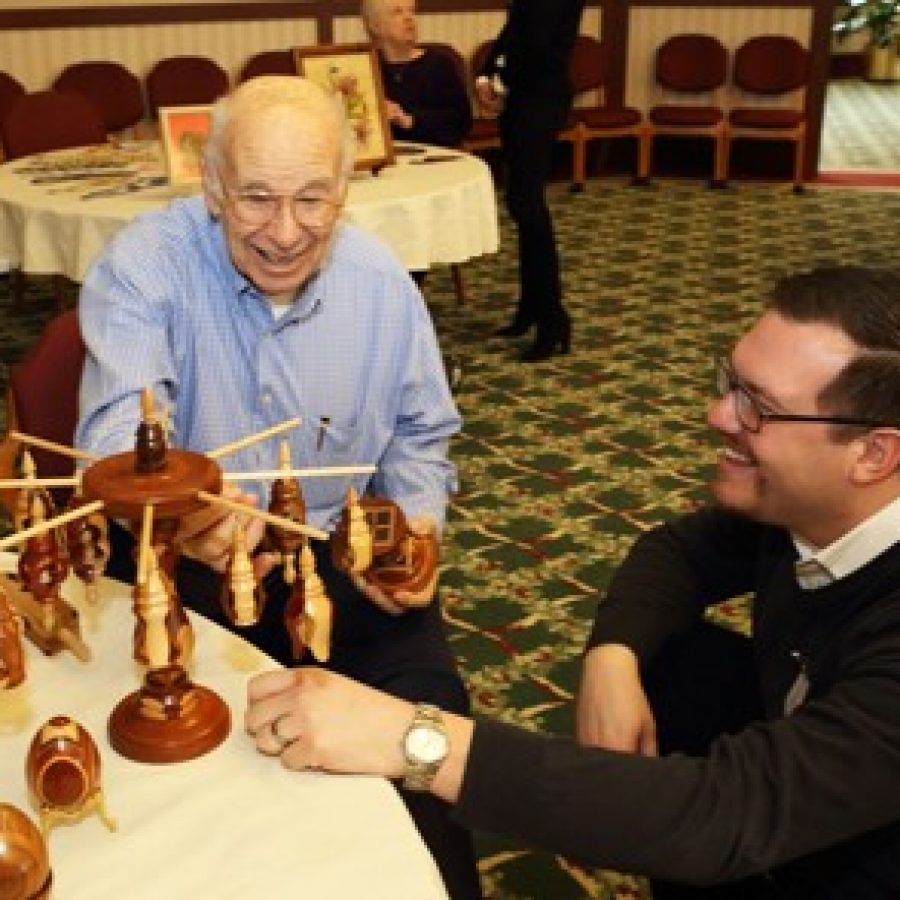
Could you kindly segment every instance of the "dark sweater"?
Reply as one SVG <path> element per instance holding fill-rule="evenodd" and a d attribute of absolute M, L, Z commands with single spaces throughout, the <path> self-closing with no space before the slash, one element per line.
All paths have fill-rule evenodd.
<path fill-rule="evenodd" d="M 600 604 L 590 643 L 617 641 L 632 646 L 644 664 L 669 635 L 690 627 L 707 605 L 754 589 L 754 643 L 767 719 L 714 742 L 707 757 L 695 758 L 675 754 L 657 759 L 577 747 L 573 742 L 525 733 L 493 723 L 477 724 L 457 813 L 468 826 L 507 833 L 599 865 L 687 883 L 716 883 L 769 872 L 772 897 L 823 900 L 874 900 L 900 897 L 900 543 L 846 578 L 819 590 L 801 591 L 792 572 L 796 553 L 787 533 L 714 509 L 692 515 L 642 536 L 612 582 L 606 602 Z M 803 656 L 810 683 L 809 696 L 790 716 L 783 716 L 783 701 L 798 672 L 793 650 Z"/>
<path fill-rule="evenodd" d="M 440 52 L 426 48 L 421 56 L 408 62 L 389 63 L 379 54 L 383 82 L 386 97 L 400 105 L 407 113 L 413 116 L 413 127 L 407 130 L 392 123 L 392 134 L 395 139 L 426 143 L 449 147 L 458 146 L 469 131 L 472 120 L 471 105 L 464 85 L 452 61 Z"/>
<path fill-rule="evenodd" d="M 491 76 L 497 75 L 511 93 L 554 93 L 570 91 L 569 63 L 586 0 L 512 0 L 509 6 L 507 19 L 480 74 Z"/>

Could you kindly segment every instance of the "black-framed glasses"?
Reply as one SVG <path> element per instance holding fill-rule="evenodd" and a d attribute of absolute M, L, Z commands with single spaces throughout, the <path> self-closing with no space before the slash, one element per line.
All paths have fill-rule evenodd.
<path fill-rule="evenodd" d="M 722 396 L 730 395 L 733 399 L 736 418 L 743 429 L 752 433 L 758 433 L 766 422 L 822 423 L 873 428 L 878 427 L 893 427 L 899 423 L 848 416 L 777 413 L 767 409 L 762 401 L 737 376 L 729 360 L 725 358 L 717 358 L 715 367 L 717 392 Z"/>
<path fill-rule="evenodd" d="M 343 203 L 332 194 L 317 192 L 302 193 L 295 195 L 277 194 L 259 190 L 233 190 L 223 183 L 222 187 L 226 200 L 230 204 L 236 218 L 245 225 L 252 227 L 263 227 L 273 220 L 286 202 L 289 206 L 294 220 L 299 226 L 314 229 L 327 227 L 339 212 Z"/>

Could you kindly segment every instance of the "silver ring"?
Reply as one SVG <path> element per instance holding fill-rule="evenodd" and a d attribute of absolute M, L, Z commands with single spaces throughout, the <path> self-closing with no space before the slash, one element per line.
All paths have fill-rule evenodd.
<path fill-rule="evenodd" d="M 295 738 L 287 738 L 280 733 L 279 728 L 279 723 L 289 715 L 285 713 L 275 718 L 270 725 L 270 730 L 273 737 L 278 743 L 282 751 L 285 749 L 297 739 Z"/>

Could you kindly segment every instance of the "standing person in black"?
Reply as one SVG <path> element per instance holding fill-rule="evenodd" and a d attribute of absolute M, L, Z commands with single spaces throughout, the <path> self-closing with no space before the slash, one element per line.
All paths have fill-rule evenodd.
<path fill-rule="evenodd" d="M 557 135 L 565 123 L 573 98 L 568 68 L 585 0 L 511 0 L 507 19 L 475 84 L 478 101 L 487 112 L 499 113 L 502 143 L 507 165 L 506 204 L 518 229 L 520 294 L 514 320 L 494 334 L 504 337 L 520 337 L 536 326 L 536 342 L 521 354 L 521 362 L 543 361 L 558 352 L 568 352 L 571 341 L 571 320 L 563 305 L 559 262 L 552 221 L 545 197 L 545 185 L 551 173 L 553 151 Z"/>

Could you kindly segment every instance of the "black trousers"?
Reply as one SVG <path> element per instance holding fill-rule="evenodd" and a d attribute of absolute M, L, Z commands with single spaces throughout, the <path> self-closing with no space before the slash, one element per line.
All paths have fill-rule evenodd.
<path fill-rule="evenodd" d="M 551 215 L 546 201 L 545 188 L 552 172 L 553 153 L 557 135 L 565 123 L 572 98 L 566 88 L 555 90 L 550 89 L 535 95 L 523 96 L 516 92 L 510 94 L 500 120 L 501 139 L 507 168 L 505 198 L 507 207 L 517 227 L 518 236 L 520 293 L 517 317 L 538 324 L 539 330 L 552 324 L 561 317 L 563 309 L 559 259 Z"/>
<path fill-rule="evenodd" d="M 644 677 L 645 688 L 656 720 L 660 755 L 675 752 L 682 752 L 697 756 L 705 755 L 711 743 L 718 735 L 738 732 L 749 723 L 764 717 L 757 685 L 757 673 L 750 642 L 747 638 L 703 621 L 684 637 L 672 641 L 664 648 Z M 759 877 L 708 887 L 682 885 L 652 880 L 653 900 L 787 900 L 767 878 Z"/>
<path fill-rule="evenodd" d="M 447 641 L 437 600 L 425 608 L 394 617 L 381 612 L 354 588 L 349 579 L 332 566 L 326 543 L 314 542 L 317 570 L 334 605 L 332 655 L 324 667 L 407 700 L 431 702 L 443 709 L 464 715 L 469 714 L 469 700 Z M 182 557 L 177 565 L 176 582 L 183 605 L 243 637 L 284 666 L 297 666 L 282 616 L 290 592 L 277 569 L 264 581 L 268 600 L 258 623 L 248 628 L 236 628 L 224 614 L 219 601 L 223 578 L 198 562 Z M 452 900 L 477 900 L 482 897 L 471 833 L 450 818 L 450 806 L 432 795 L 407 791 L 396 786 L 437 865 Z M 124 581 L 134 581 L 133 538 L 112 522 L 111 529 L 112 556 L 106 574 Z"/>

